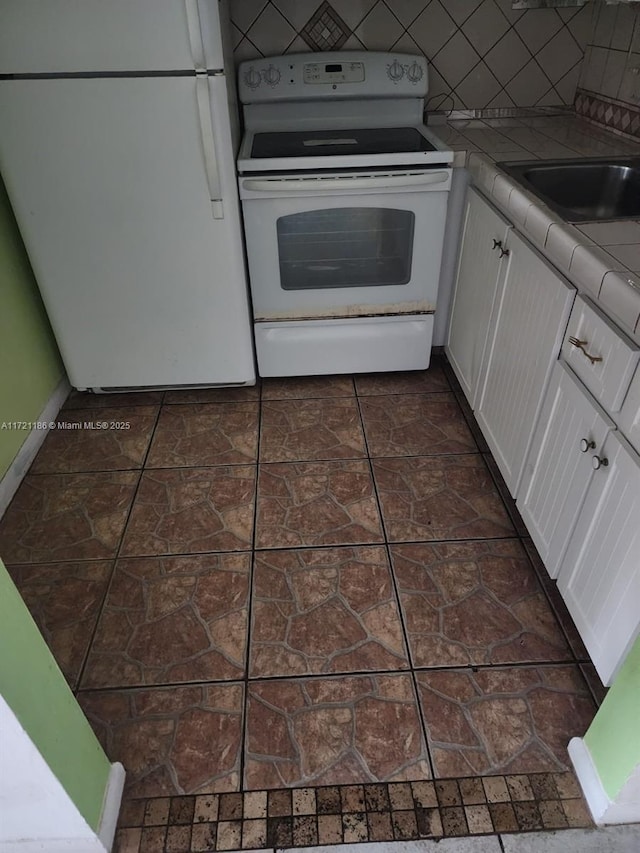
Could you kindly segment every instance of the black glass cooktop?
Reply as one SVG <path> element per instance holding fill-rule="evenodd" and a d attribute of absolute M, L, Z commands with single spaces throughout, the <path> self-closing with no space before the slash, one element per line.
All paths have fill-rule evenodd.
<path fill-rule="evenodd" d="M 295 132 L 273 132 L 257 133 L 254 138 L 251 157 L 256 158 L 353 155 L 370 155 L 391 153 L 432 151 L 437 150 L 416 128 L 403 128 L 350 129 Z"/>

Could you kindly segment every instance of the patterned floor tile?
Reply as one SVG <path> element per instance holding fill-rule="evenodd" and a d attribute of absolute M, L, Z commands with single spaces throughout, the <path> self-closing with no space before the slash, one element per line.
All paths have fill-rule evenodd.
<path fill-rule="evenodd" d="M 263 552 L 256 555 L 253 586 L 250 677 L 297 675 L 330 672 L 381 671 L 403 669 L 408 666 L 391 576 L 384 547 L 363 547 Z"/>
<path fill-rule="evenodd" d="M 160 797 L 177 794 L 207 793 L 239 790 L 243 688 L 242 684 L 228 684 L 87 693 L 81 692 L 78 698 L 110 761 L 121 761 L 127 773 L 125 795 L 131 797 Z"/>
<path fill-rule="evenodd" d="M 257 401 L 260 397 L 260 384 L 252 386 L 174 390 L 170 390 L 165 393 L 164 404 L 179 404 L 225 402 L 238 402 Z"/>
<path fill-rule="evenodd" d="M 395 456 L 449 454 L 475 452 L 476 444 L 453 394 L 442 394 L 368 397 L 360 401 L 362 415 L 370 456 Z"/>
<path fill-rule="evenodd" d="M 115 687 L 195 681 L 231 680 L 243 677 L 246 644 L 250 559 L 250 553 L 210 554 L 204 556 L 123 559 L 119 561 L 100 620 L 83 680 L 82 688 Z"/>
<path fill-rule="evenodd" d="M 237 464 L 250 464 L 257 460 L 258 424 L 258 402 L 234 403 L 173 405 L 162 408 L 147 462 L 147 467 L 158 468 Z"/>
<path fill-rule="evenodd" d="M 157 417 L 157 407 L 146 406 L 129 408 L 101 408 L 73 410 L 58 417 L 58 424 L 65 426 L 49 432 L 31 468 L 29 473 L 66 473 L 133 469 L 142 467 Z"/>
<path fill-rule="evenodd" d="M 93 634 L 113 568 L 111 560 L 90 562 L 24 565 L 7 567 L 25 603 L 70 686 L 75 689 Z"/>
<path fill-rule="evenodd" d="M 588 661 L 589 655 L 582 639 L 569 612 L 555 580 L 550 577 L 531 539 L 524 537 L 523 544 L 539 580 L 546 594 L 556 618 L 566 636 L 573 653 L 577 660 Z"/>
<path fill-rule="evenodd" d="M 308 377 L 274 378 L 264 379 L 262 383 L 262 400 L 299 399 L 325 397 L 349 397 L 355 394 L 352 376 L 306 376 Z"/>
<path fill-rule="evenodd" d="M 144 471 L 124 539 L 122 553 L 126 556 L 197 553 L 212 551 L 250 550 L 252 538 L 256 470 L 254 466 L 231 466 L 211 468 L 158 469 Z"/>
<path fill-rule="evenodd" d="M 355 376 L 356 391 L 359 396 L 372 395 L 427 393 L 449 391 L 450 387 L 444 372 L 440 364 L 434 361 L 427 371 L 418 371 L 363 374 Z"/>
<path fill-rule="evenodd" d="M 453 456 L 374 459 L 373 467 L 385 525 L 389 541 L 504 537 L 513 535 L 514 531 L 491 477 L 479 453 Z"/>
<path fill-rule="evenodd" d="M 429 777 L 429 766 L 410 675 L 378 675 L 327 679 L 277 680 L 250 683 L 249 691 L 245 748 L 245 784 L 247 789 L 301 786 L 306 784 L 329 785 L 368 781 L 425 779 Z"/>
<path fill-rule="evenodd" d="M 278 463 L 261 465 L 259 474 L 256 547 L 269 548 L 339 544 L 373 543 L 384 541 L 368 463 L 356 460 L 290 464 Z"/>
<path fill-rule="evenodd" d="M 570 765 L 566 747 L 571 737 L 583 735 L 595 713 L 595 706 L 577 667 L 567 665 L 485 669 L 473 672 L 468 670 L 447 670 L 417 674 L 420 701 L 437 777 L 474 774 L 547 772 L 567 769 Z"/>
<path fill-rule="evenodd" d="M 391 551 L 414 666 L 421 667 L 549 661 L 572 661 L 572 656 L 521 544 L 516 540 L 475 541 L 460 543 L 395 545 Z"/>
<path fill-rule="evenodd" d="M 90 559 L 107 559 L 115 556 L 140 475 L 130 471 L 55 475 L 28 475 L 23 481 L 0 523 L 0 552 L 6 563 L 24 563 Z"/>
<path fill-rule="evenodd" d="M 164 392 L 160 391 L 114 393 L 103 394 L 73 390 L 65 402 L 61 411 L 65 414 L 68 410 L 77 409 L 83 409 L 152 406 L 159 407 L 163 400 Z"/>
<path fill-rule="evenodd" d="M 265 401 L 262 405 L 260 456 L 261 462 L 277 462 L 359 458 L 366 457 L 366 452 L 359 412 L 355 398 L 320 398 L 315 399 L 288 401 Z"/>

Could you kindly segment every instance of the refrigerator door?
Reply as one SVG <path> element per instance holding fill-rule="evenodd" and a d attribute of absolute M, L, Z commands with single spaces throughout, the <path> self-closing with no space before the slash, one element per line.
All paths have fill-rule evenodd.
<path fill-rule="evenodd" d="M 239 210 L 227 110 L 216 110 L 211 125 L 225 218 L 214 220 L 206 169 L 195 76 L 0 81 L 0 113 L 3 129 L 0 144 L 0 168 L 73 386 L 83 388 L 252 382 L 255 378 Z M 213 102 L 225 105 L 225 77 L 209 78 Z"/>
<path fill-rule="evenodd" d="M 59 73 L 96 73 L 192 70 L 197 65 L 214 70 L 222 69 L 224 64 L 218 0 L 0 0 L 0 74 Z"/>

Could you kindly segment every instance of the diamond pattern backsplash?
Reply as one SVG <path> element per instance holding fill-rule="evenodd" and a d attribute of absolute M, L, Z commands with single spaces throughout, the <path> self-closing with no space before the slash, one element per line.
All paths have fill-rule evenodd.
<path fill-rule="evenodd" d="M 349 28 L 332 7 L 329 2 L 324 2 L 301 30 L 301 35 L 313 51 L 332 50 L 339 50 L 352 34 Z"/>
<path fill-rule="evenodd" d="M 256 57 L 284 53 L 343 49 L 348 50 L 394 50 L 425 55 L 431 64 L 428 109 L 472 109 L 544 106 L 549 107 L 573 104 L 586 47 L 591 31 L 595 6 L 591 4 L 577 8 L 511 10 L 511 0 L 330 0 L 231 0 L 235 58 L 238 62 Z"/>

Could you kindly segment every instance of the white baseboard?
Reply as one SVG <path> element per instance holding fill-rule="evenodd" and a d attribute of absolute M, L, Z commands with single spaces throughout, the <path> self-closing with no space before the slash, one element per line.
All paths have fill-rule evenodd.
<path fill-rule="evenodd" d="M 3 515 L 34 459 L 48 433 L 46 429 L 33 429 L 23 443 L 0 483 L 0 517 Z M 45 423 L 56 418 L 71 389 L 66 375 L 60 382 L 50 397 L 37 420 Z"/>
<path fill-rule="evenodd" d="M 2 853 L 105 853 L 105 849 L 99 838 L 95 837 L 93 839 L 85 838 L 78 839 L 74 838 L 66 839 L 24 839 L 2 842 Z"/>
<path fill-rule="evenodd" d="M 113 762 L 111 767 L 103 802 L 103 806 L 97 833 L 100 840 L 107 851 L 111 851 L 116 829 L 125 780 L 125 770 L 122 764 L 118 762 Z"/>
<path fill-rule="evenodd" d="M 610 799 L 603 786 L 596 767 L 587 746 L 582 738 L 573 738 L 568 744 L 568 751 L 584 796 L 594 821 L 598 825 L 624 824 L 640 822 L 640 766 L 637 765 L 619 792 L 615 801 Z"/>
<path fill-rule="evenodd" d="M 102 809 L 97 834 L 82 820 L 87 833 L 81 837 L 59 838 L 23 838 L 0 841 L 1 853 L 111 853 L 113 845 L 125 779 L 125 770 L 121 763 L 116 762 L 111 765 L 104 796 Z"/>

